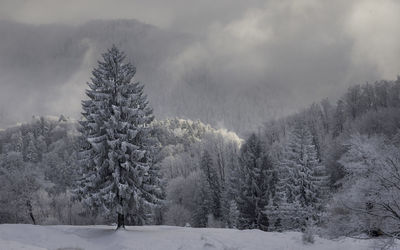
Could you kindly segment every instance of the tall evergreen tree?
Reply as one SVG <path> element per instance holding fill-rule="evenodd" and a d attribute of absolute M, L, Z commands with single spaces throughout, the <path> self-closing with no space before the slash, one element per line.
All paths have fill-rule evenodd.
<path fill-rule="evenodd" d="M 271 167 L 271 162 L 265 153 L 261 140 L 253 133 L 242 147 L 240 159 L 241 168 L 241 172 L 238 185 L 239 189 L 237 201 L 240 213 L 239 218 L 239 228 L 255 228 L 263 230 L 267 230 L 268 226 L 268 219 L 264 212 L 265 207 L 268 203 L 268 171 Z"/>
<path fill-rule="evenodd" d="M 340 135 L 344 130 L 344 125 L 346 118 L 345 109 L 345 105 L 343 101 L 339 99 L 337 102 L 336 108 L 333 119 L 333 131 L 332 135 L 334 138 Z"/>
<path fill-rule="evenodd" d="M 35 145 L 35 141 L 34 134 L 30 132 L 27 135 L 27 140 L 25 152 L 25 160 L 27 161 L 36 163 L 37 162 L 39 158 L 38 151 Z"/>
<path fill-rule="evenodd" d="M 193 212 L 192 222 L 195 227 L 207 227 L 208 217 L 212 212 L 213 203 L 212 196 L 212 192 L 206 178 L 205 173 L 201 172 L 200 175 L 201 175 L 199 181 L 199 189 L 196 197 L 195 198 L 195 208 Z"/>
<path fill-rule="evenodd" d="M 276 201 L 281 213 L 279 217 L 283 220 L 289 220 L 293 222 L 287 223 L 282 222 L 283 229 L 292 229 L 305 226 L 308 221 L 317 219 L 317 213 L 323 198 L 323 194 L 327 187 L 328 181 L 324 167 L 321 165 L 317 155 L 317 151 L 313 143 L 312 136 L 305 124 L 301 122 L 297 122 L 294 126 L 284 153 L 284 157 L 281 163 L 279 176 L 279 183 L 277 188 L 278 192 Z"/>
<path fill-rule="evenodd" d="M 239 190 L 238 185 L 238 181 L 240 177 L 239 164 L 239 158 L 237 153 L 238 152 L 234 151 L 230 154 L 227 166 L 227 171 L 221 197 L 221 211 L 222 219 L 226 227 L 233 228 L 237 228 L 238 226 L 239 212 L 236 200 L 238 196 Z"/>
<path fill-rule="evenodd" d="M 218 175 L 213 163 L 210 153 L 206 150 L 204 150 L 201 160 L 201 164 L 200 165 L 204 175 L 206 182 L 205 182 L 208 187 L 210 194 L 210 198 L 211 202 L 209 210 L 215 218 L 220 218 L 221 216 L 221 187 Z"/>
<path fill-rule="evenodd" d="M 155 144 L 150 138 L 150 123 L 153 119 L 152 110 L 149 106 L 147 98 L 143 93 L 144 86 L 137 82 L 132 82 L 136 70 L 131 63 L 123 63 L 126 55 L 114 46 L 102 55 L 103 61 L 98 61 L 98 67 L 93 70 L 93 76 L 88 84 L 89 88 L 86 92 L 89 99 L 82 101 L 83 114 L 84 119 L 80 122 L 84 145 L 82 147 L 81 157 L 80 161 L 83 166 L 84 177 L 79 182 L 79 188 L 78 192 L 86 203 L 93 208 L 102 210 L 108 214 L 117 214 L 117 228 L 124 227 L 126 216 L 136 212 L 143 211 L 143 206 L 152 206 L 160 201 L 161 191 L 159 187 L 159 179 L 158 172 L 152 167 L 152 154 Z"/>

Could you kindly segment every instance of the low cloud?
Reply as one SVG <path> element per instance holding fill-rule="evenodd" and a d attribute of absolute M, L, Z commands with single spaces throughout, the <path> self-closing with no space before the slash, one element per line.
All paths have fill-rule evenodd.
<path fill-rule="evenodd" d="M 325 97 L 337 98 L 349 85 L 385 79 L 394 79 L 400 70 L 400 30 L 396 27 L 399 22 L 400 3 L 393 0 L 375 1 L 363 0 L 345 1 L 290 0 L 278 1 L 210 1 L 107 1 L 68 1 L 28 0 L 23 2 L 5 1 L 1 2 L 0 15 L 1 19 L 18 21 L 25 24 L 5 23 L 1 25 L 0 64 L 1 107 L 6 121 L 15 121 L 31 114 L 67 114 L 79 118 L 80 104 L 86 82 L 102 51 L 113 43 L 122 47 L 138 68 L 137 80 L 143 81 L 157 117 L 178 116 L 201 120 L 214 125 L 223 124 L 228 128 L 243 131 L 254 129 L 267 119 L 288 114 Z M 116 18 L 136 19 L 140 21 L 110 21 Z M 54 11 L 44 11 L 44 6 L 51 6 Z M 100 21 L 84 23 L 93 19 L 104 19 Z M 23 96 L 23 103 L 16 102 Z"/>

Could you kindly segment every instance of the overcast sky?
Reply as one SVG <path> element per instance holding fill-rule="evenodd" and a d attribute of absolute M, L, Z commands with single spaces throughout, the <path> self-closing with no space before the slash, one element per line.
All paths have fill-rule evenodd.
<path fill-rule="evenodd" d="M 317 0 L 269 1 L 247 0 L 240 1 L 224 0 L 157 0 L 138 1 L 134 0 L 20 0 L 0 0 L 0 20 L 7 20 L 31 25 L 49 27 L 60 25 L 79 27 L 91 20 L 132 19 L 157 27 L 164 32 L 174 34 L 187 34 L 190 39 L 182 43 L 182 47 L 166 55 L 161 59 L 157 57 L 146 57 L 147 64 L 152 60 L 160 61 L 155 73 L 143 78 L 152 81 L 165 80 L 164 85 L 183 88 L 180 82 L 195 78 L 197 84 L 203 84 L 199 79 L 206 78 L 213 87 L 203 89 L 201 94 L 207 94 L 207 89 L 213 92 L 218 88 L 218 96 L 210 97 L 208 102 L 213 102 L 213 98 L 223 99 L 225 92 L 228 99 L 240 97 L 242 105 L 269 105 L 265 112 L 259 107 L 256 116 L 262 116 L 257 123 L 273 116 L 289 113 L 324 97 L 335 98 L 352 84 L 371 82 L 381 79 L 395 79 L 400 72 L 400 0 L 346 0 L 324 1 Z M 25 116 L 38 113 L 47 104 L 53 108 L 45 109 L 50 114 L 65 113 L 78 116 L 80 95 L 76 94 L 72 100 L 79 105 L 70 105 L 72 96 L 60 96 L 55 100 L 42 99 L 39 103 L 43 86 L 38 79 L 33 88 L 25 88 L 28 84 L 21 79 L 12 83 L 6 80 L 15 78 L 2 76 L 0 80 L 1 113 L 10 123 Z M 81 93 L 82 89 L 70 81 L 82 81 L 89 76 L 80 72 L 88 72 L 93 60 L 86 62 L 86 68 L 75 69 L 74 76 L 66 81 L 58 83 L 58 89 L 75 88 L 75 93 Z M 21 97 L 16 93 L 24 88 L 24 96 L 31 94 L 36 98 L 27 105 L 18 106 L 10 115 L 10 100 Z M 180 103 L 169 104 L 160 112 L 179 116 L 183 112 Z M 10 49 L 16 43 L 10 42 L 3 46 L 2 60 L 8 56 L 13 56 Z M 243 117 L 239 114 L 214 123 L 230 126 L 235 117 Z M 201 106 L 198 117 L 207 120 L 206 107 Z M 5 75 L 10 71 L 9 64 L 3 62 L 4 67 L 0 71 Z M 174 72 L 164 79 L 161 73 L 167 70 Z M 150 91 L 149 96 L 156 99 L 156 91 Z M 190 110 L 192 119 L 196 118 L 196 111 Z M 249 113 L 246 108 L 238 108 L 239 112 Z M 52 55 L 48 60 L 62 60 Z M 184 90 L 183 95 L 196 96 Z M 0 45 L 5 37 L 0 35 Z M 22 35 L 13 33 L 16 38 Z"/>

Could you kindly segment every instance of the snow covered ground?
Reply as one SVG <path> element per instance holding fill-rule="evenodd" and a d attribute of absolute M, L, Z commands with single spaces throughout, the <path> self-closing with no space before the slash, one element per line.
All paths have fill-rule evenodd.
<path fill-rule="evenodd" d="M 115 231 L 115 227 L 107 226 L 39 226 L 20 224 L 2 224 L 0 228 L 0 250 L 18 250 L 23 249 L 42 250 L 46 249 L 53 250 L 121 250 L 125 249 L 142 250 L 195 250 L 202 249 L 211 250 L 215 249 L 228 250 L 298 250 L 306 249 L 326 250 L 364 250 L 377 248 L 377 242 L 370 240 L 357 240 L 348 238 L 335 241 L 317 238 L 315 244 L 307 245 L 302 244 L 302 234 L 297 232 L 275 233 L 264 232 L 257 230 L 246 230 L 242 231 L 229 229 L 203 229 L 162 226 L 129 227 L 125 230 Z"/>

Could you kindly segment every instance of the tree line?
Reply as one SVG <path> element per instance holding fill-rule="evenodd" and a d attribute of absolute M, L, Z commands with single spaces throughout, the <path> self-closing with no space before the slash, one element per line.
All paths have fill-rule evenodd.
<path fill-rule="evenodd" d="M 384 234 L 398 237 L 400 212 L 398 200 L 400 125 L 400 79 L 353 86 L 333 105 L 327 98 L 291 116 L 266 122 L 257 132 L 249 133 L 244 141 L 233 132 L 213 128 L 198 121 L 179 119 L 155 120 L 143 90 L 143 85 L 134 82 L 135 68 L 124 60 L 124 54 L 114 47 L 107 52 L 95 70 L 87 91 L 88 99 L 82 102 L 83 118 L 77 123 L 64 117 L 56 119 L 36 118 L 29 123 L 0 131 L 0 177 L 2 185 L 0 199 L 0 223 L 77 224 L 96 224 L 117 222 L 117 226 L 151 224 L 163 224 L 200 227 L 224 227 L 244 229 L 259 229 L 267 231 L 304 230 L 311 227 L 323 228 L 331 235 Z"/>

